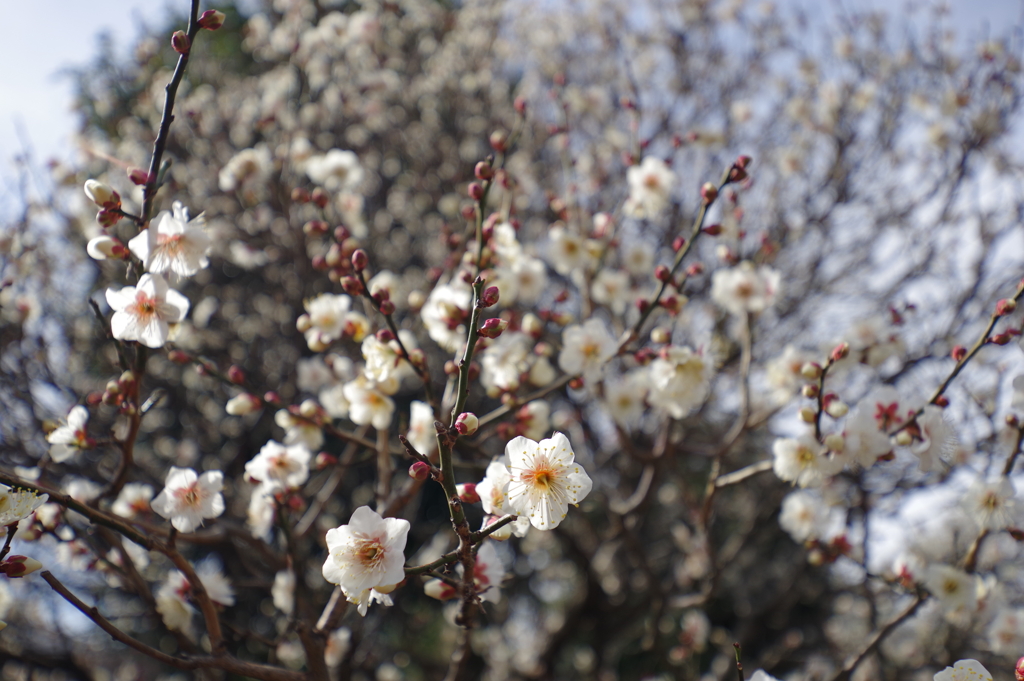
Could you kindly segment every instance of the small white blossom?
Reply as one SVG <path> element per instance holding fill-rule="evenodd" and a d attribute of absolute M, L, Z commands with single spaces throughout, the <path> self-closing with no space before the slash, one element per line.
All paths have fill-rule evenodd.
<path fill-rule="evenodd" d="M 993 677 L 984 666 L 975 660 L 971 659 L 957 661 L 953 667 L 948 667 L 944 670 L 935 674 L 932 681 L 992 681 Z"/>
<path fill-rule="evenodd" d="M 844 453 L 864 468 L 869 468 L 882 456 L 892 451 L 893 447 L 889 433 L 901 423 L 900 406 L 900 398 L 895 388 L 887 385 L 872 391 L 853 408 L 845 423 L 844 440 L 845 444 Z"/>
<path fill-rule="evenodd" d="M 545 400 L 535 400 L 521 407 L 517 413 L 518 427 L 524 436 L 533 440 L 540 440 L 551 428 L 550 411 L 550 406 Z"/>
<path fill-rule="evenodd" d="M 766 366 L 767 381 L 774 390 L 773 399 L 778 402 L 788 402 L 808 380 L 802 376 L 801 370 L 804 365 L 815 360 L 814 356 L 791 345 L 787 345 L 781 355 L 769 361 Z"/>
<path fill-rule="evenodd" d="M 668 412 L 672 417 L 679 419 L 684 418 L 703 403 L 710 388 L 710 364 L 700 355 L 685 346 L 670 346 L 662 350 L 658 358 L 651 362 L 647 369 L 650 382 L 648 401 L 651 405 Z"/>
<path fill-rule="evenodd" d="M 143 274 L 136 287 L 128 286 L 118 291 L 106 289 L 106 300 L 114 312 L 111 321 L 111 331 L 114 337 L 120 340 L 137 341 L 151 348 L 159 348 L 165 344 L 170 332 L 169 324 L 183 321 L 189 309 L 189 300 L 169 286 L 160 274 Z"/>
<path fill-rule="evenodd" d="M 468 287 L 459 282 L 437 286 L 432 290 L 421 310 L 421 317 L 431 339 L 447 351 L 455 353 L 465 341 L 466 335 L 465 323 L 469 316 L 472 293 Z"/>
<path fill-rule="evenodd" d="M 802 487 L 818 487 L 827 479 L 838 473 L 843 467 L 843 460 L 825 453 L 822 446 L 809 436 L 805 436 L 798 439 L 780 438 L 773 443 L 773 453 L 774 457 L 773 470 L 781 480 L 794 483 Z"/>
<path fill-rule="evenodd" d="M 986 482 L 981 479 L 974 480 L 962 500 L 962 506 L 967 513 L 978 525 L 981 530 L 998 531 L 1014 525 L 1015 493 L 1013 485 L 1009 479 L 1002 476 L 999 480 L 992 482 Z"/>
<path fill-rule="evenodd" d="M 49 499 L 47 494 L 41 494 L 25 489 L 0 484 L 0 526 L 6 526 L 26 518 Z"/>
<path fill-rule="evenodd" d="M 629 186 L 629 195 L 623 208 L 625 213 L 634 217 L 652 219 L 662 214 L 669 207 L 673 187 L 678 183 L 678 177 L 660 158 L 649 156 L 644 158 L 639 166 L 631 166 L 627 171 L 627 182 Z"/>
<path fill-rule="evenodd" d="M 574 463 L 574 454 L 567 437 L 561 433 L 556 433 L 550 438 L 537 442 L 521 436 L 513 439 L 506 446 L 506 454 L 509 460 L 510 480 L 508 484 L 508 496 L 509 504 L 515 513 L 529 517 L 531 524 L 538 529 L 547 530 L 557 527 L 567 514 L 569 504 L 577 505 L 592 490 L 592 481 L 582 467 Z"/>
<path fill-rule="evenodd" d="M 711 296 L 713 301 L 727 311 L 735 315 L 739 315 L 747 312 L 758 313 L 773 305 L 778 294 L 781 274 L 766 266 L 755 267 L 750 261 L 744 261 L 734 268 L 718 270 L 712 276 Z"/>
<path fill-rule="evenodd" d="M 409 430 L 406 437 L 415 449 L 422 454 L 429 455 L 437 448 L 436 431 L 434 425 L 434 412 L 427 403 L 420 401 L 413 401 L 411 404 Z"/>
<path fill-rule="evenodd" d="M 568 275 L 572 272 L 585 266 L 589 257 L 583 238 L 576 234 L 567 230 L 564 226 L 558 225 L 551 228 L 549 233 L 550 243 L 548 258 L 555 271 L 564 276 Z"/>
<path fill-rule="evenodd" d="M 368 380 L 364 375 L 344 385 L 343 394 L 349 405 L 349 412 L 348 416 L 356 425 L 370 425 L 379 430 L 384 430 L 390 426 L 395 406 L 393 400 L 380 389 L 380 385 Z"/>
<path fill-rule="evenodd" d="M 621 270 L 603 269 L 596 274 L 591 285 L 591 295 L 594 302 L 606 306 L 616 315 L 623 315 L 633 299 L 633 294 L 630 284 L 629 274 Z"/>
<path fill-rule="evenodd" d="M 911 451 L 920 458 L 920 467 L 923 472 L 929 472 L 935 469 L 938 461 L 952 450 L 956 442 L 956 437 L 952 428 L 946 421 L 942 409 L 934 405 L 926 405 L 922 414 L 916 421 L 920 437 L 911 446 Z"/>
<path fill-rule="evenodd" d="M 308 480 L 311 451 L 301 444 L 285 446 L 271 439 L 262 447 L 258 455 L 245 464 L 246 475 L 266 485 L 269 490 L 282 491 L 299 487 Z"/>
<path fill-rule="evenodd" d="M 310 451 L 319 450 L 325 440 L 321 427 L 310 420 L 294 414 L 285 408 L 275 412 L 275 423 L 285 430 L 284 445 L 300 445 Z"/>
<path fill-rule="evenodd" d="M 949 565 L 939 564 L 933 564 L 926 568 L 923 579 L 923 584 L 940 603 L 947 612 L 963 610 L 969 613 L 973 611 L 976 605 L 977 589 L 975 577 Z"/>
<path fill-rule="evenodd" d="M 605 323 L 598 319 L 592 318 L 581 325 L 577 324 L 570 325 L 565 328 L 562 339 L 563 345 L 558 358 L 559 367 L 568 375 L 583 375 L 587 382 L 595 382 L 602 376 L 606 364 L 615 354 L 617 346 Z"/>
<path fill-rule="evenodd" d="M 512 391 L 519 387 L 521 375 L 529 370 L 531 355 L 532 340 L 526 333 L 507 331 L 492 341 L 479 357 L 481 368 L 481 382 L 485 388 L 503 391 Z"/>
<path fill-rule="evenodd" d="M 825 529 L 824 525 L 828 517 L 828 511 L 819 495 L 805 490 L 797 490 L 788 494 L 783 500 L 779 520 L 780 525 L 797 543 L 802 543 L 808 540 L 821 538 Z"/>
<path fill-rule="evenodd" d="M 400 380 L 415 373 L 412 366 L 401 354 L 401 347 L 395 339 L 384 343 L 373 334 L 367 336 L 362 340 L 361 351 L 365 361 L 364 373 L 369 380 L 376 382 L 384 382 L 394 378 Z M 407 350 L 415 348 L 414 338 L 409 331 L 401 330 L 401 339 Z"/>
<path fill-rule="evenodd" d="M 162 211 L 151 221 L 150 226 L 131 239 L 128 245 L 131 252 L 143 262 L 147 272 L 160 273 L 170 272 L 180 277 L 194 276 L 199 270 L 208 266 L 207 254 L 211 245 L 211 240 L 205 229 L 205 217 L 201 214 L 191 221 L 187 209 L 179 202 L 174 202 L 172 212 Z"/>
<path fill-rule="evenodd" d="M 271 590 L 272 599 L 275 606 L 282 612 L 288 615 L 292 614 L 294 607 L 294 594 L 296 583 L 295 573 L 291 569 L 288 569 L 277 572 Z"/>
<path fill-rule="evenodd" d="M 648 390 L 646 370 L 641 369 L 635 369 L 617 378 L 605 381 L 604 388 L 604 402 L 605 408 L 611 415 L 614 421 L 622 427 L 627 429 L 636 427 L 639 423 L 645 410 L 644 400 Z"/>
<path fill-rule="evenodd" d="M 151 485 L 139 483 L 128 483 L 122 489 L 117 499 L 110 508 L 112 512 L 123 517 L 130 519 L 149 512 L 151 508 L 151 501 L 155 492 Z"/>
<path fill-rule="evenodd" d="M 180 532 L 191 532 L 201 525 L 204 519 L 219 517 L 224 512 L 225 506 L 221 492 L 223 488 L 223 475 L 221 471 L 208 471 L 199 476 L 193 469 L 172 467 L 167 476 L 164 489 L 151 503 L 152 509 L 161 516 L 169 519 L 174 527 Z"/>
<path fill-rule="evenodd" d="M 263 483 L 252 490 L 247 511 L 247 524 L 253 537 L 266 541 L 270 540 L 276 513 L 274 490 Z"/>
<path fill-rule="evenodd" d="M 308 159 L 305 166 L 306 173 L 312 181 L 323 186 L 328 191 L 351 190 L 358 186 L 363 178 L 364 172 L 359 163 L 358 156 L 352 151 L 337 149 L 333 149 L 321 156 L 314 156 Z"/>
<path fill-rule="evenodd" d="M 300 318 L 300 322 L 308 318 L 309 326 L 303 330 L 309 348 L 315 352 L 319 352 L 325 349 L 332 343 L 342 337 L 345 331 L 347 318 L 351 307 L 351 297 L 341 294 L 329 294 L 325 293 L 303 302 L 307 315 Z"/>
<path fill-rule="evenodd" d="M 234 191 L 248 182 L 261 183 L 267 178 L 273 169 L 273 161 L 268 147 L 263 143 L 254 148 L 245 149 L 235 154 L 220 171 L 218 177 L 218 185 L 221 191 L 226 192 Z"/>
<path fill-rule="evenodd" d="M 619 256 L 621 263 L 630 274 L 639 277 L 651 277 L 654 270 L 654 249 L 650 244 L 644 241 L 636 240 L 624 244 L 620 247 Z"/>
<path fill-rule="evenodd" d="M 1002 608 L 998 613 L 989 626 L 987 632 L 988 643 L 994 653 L 1016 657 L 1024 644 L 1024 609 L 1018 608 Z"/>
<path fill-rule="evenodd" d="M 348 524 L 330 530 L 325 534 L 329 555 L 322 569 L 324 578 L 329 582 L 339 585 L 350 600 L 354 597 L 363 603 L 362 592 L 373 587 L 395 585 L 404 579 L 404 552 L 410 523 L 403 519 L 385 518 L 363 505 L 354 511 Z"/>
<path fill-rule="evenodd" d="M 79 451 L 90 447 L 91 443 L 86 430 L 86 426 L 89 416 L 87 408 L 81 405 L 74 406 L 67 416 L 67 420 L 46 436 L 46 440 L 52 445 L 50 449 L 50 457 L 55 463 L 60 463 L 68 459 Z"/>

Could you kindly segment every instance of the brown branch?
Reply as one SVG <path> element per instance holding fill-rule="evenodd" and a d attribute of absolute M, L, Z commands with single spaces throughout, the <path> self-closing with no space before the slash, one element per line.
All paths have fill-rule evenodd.
<path fill-rule="evenodd" d="M 928 598 L 919 594 L 915 596 L 914 602 L 901 613 L 886 625 L 874 633 L 858 654 L 848 659 L 841 670 L 832 677 L 831 681 L 840 681 L 849 678 L 862 661 L 877 648 L 889 633 L 899 625 L 911 617 Z"/>

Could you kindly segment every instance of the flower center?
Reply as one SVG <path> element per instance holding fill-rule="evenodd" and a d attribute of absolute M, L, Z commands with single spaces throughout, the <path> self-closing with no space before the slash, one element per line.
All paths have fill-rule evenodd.
<path fill-rule="evenodd" d="M 368 568 L 375 568 L 382 563 L 385 555 L 385 547 L 376 539 L 367 539 L 359 543 L 356 549 L 356 557 L 359 563 Z"/>
<path fill-rule="evenodd" d="M 193 485 L 188 487 L 182 488 L 176 491 L 176 495 L 182 504 L 186 506 L 193 507 L 198 506 L 201 500 L 201 496 L 199 490 Z"/>
<path fill-rule="evenodd" d="M 534 468 L 523 471 L 521 478 L 524 483 L 537 488 L 543 492 L 549 491 L 555 484 L 558 478 L 558 471 L 545 460 L 536 461 Z"/>
<path fill-rule="evenodd" d="M 134 303 L 128 310 L 136 316 L 146 318 L 154 316 L 157 311 L 157 302 L 155 298 L 150 298 L 144 293 L 138 292 Z"/>
<path fill-rule="evenodd" d="M 797 450 L 797 459 L 802 467 L 808 467 L 813 465 L 816 459 L 816 455 L 810 448 L 800 445 Z"/>

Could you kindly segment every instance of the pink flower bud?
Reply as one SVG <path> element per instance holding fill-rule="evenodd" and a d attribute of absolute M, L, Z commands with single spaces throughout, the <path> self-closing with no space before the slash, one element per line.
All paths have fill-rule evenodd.
<path fill-rule="evenodd" d="M 329 228 L 328 223 L 322 220 L 309 220 L 303 226 L 303 232 L 307 235 L 319 235 L 326 234 Z"/>
<path fill-rule="evenodd" d="M 688 266 L 685 272 L 687 277 L 695 277 L 700 275 L 704 272 L 704 268 L 703 264 L 699 262 L 695 262 Z"/>
<path fill-rule="evenodd" d="M 459 498 L 463 503 L 480 503 L 480 497 L 476 490 L 476 484 L 472 483 L 463 483 L 456 486 L 456 490 Z"/>
<path fill-rule="evenodd" d="M 0 566 L 0 573 L 6 574 L 8 578 L 21 578 L 42 568 L 42 563 L 35 559 L 24 555 L 11 555 Z"/>
<path fill-rule="evenodd" d="M 677 237 L 673 240 L 672 247 L 674 252 L 680 251 L 686 244 L 686 238 L 679 236 L 681 237 Z"/>
<path fill-rule="evenodd" d="M 357 296 L 362 294 L 363 287 L 360 281 L 356 277 L 348 276 L 341 279 L 341 284 L 344 291 L 351 296 Z"/>
<path fill-rule="evenodd" d="M 479 201 L 483 198 L 484 194 L 484 188 L 480 183 L 476 182 L 471 182 L 468 187 L 468 195 L 475 201 Z"/>
<path fill-rule="evenodd" d="M 957 345 L 952 349 L 951 356 L 955 361 L 960 362 L 966 357 L 967 353 L 967 349 L 961 345 Z"/>
<path fill-rule="evenodd" d="M 354 269 L 358 272 L 362 272 L 368 265 L 368 254 L 362 249 L 356 249 L 352 255 L 351 261 Z"/>
<path fill-rule="evenodd" d="M 119 194 L 108 185 L 98 181 L 90 179 L 85 182 L 84 190 L 90 200 L 103 209 L 112 210 L 120 209 L 121 203 Z"/>
<path fill-rule="evenodd" d="M 752 160 L 751 156 L 744 155 L 740 155 L 735 162 L 735 166 L 745 170 L 749 164 Z"/>
<path fill-rule="evenodd" d="M 830 358 L 833 362 L 837 362 L 848 357 L 850 347 L 849 344 L 844 342 L 833 349 L 830 354 Z"/>
<path fill-rule="evenodd" d="M 328 466 L 336 464 L 338 462 L 338 458 L 324 451 L 320 451 L 315 458 L 314 465 L 317 470 L 322 470 Z"/>
<path fill-rule="evenodd" d="M 431 579 L 424 584 L 424 594 L 432 598 L 443 601 L 452 599 L 457 596 L 457 590 L 449 584 L 439 579 Z"/>
<path fill-rule="evenodd" d="M 309 199 L 320 208 L 325 208 L 330 199 L 329 195 L 323 188 L 317 187 L 312 192 Z"/>
<path fill-rule="evenodd" d="M 494 175 L 492 165 L 487 161 L 481 161 L 476 164 L 474 171 L 475 177 L 480 180 L 490 180 Z"/>
<path fill-rule="evenodd" d="M 231 382 L 239 385 L 244 383 L 246 379 L 244 371 L 236 365 L 232 365 L 227 372 L 227 377 Z"/>
<path fill-rule="evenodd" d="M 479 421 L 476 415 L 465 411 L 458 416 L 454 427 L 460 435 L 467 436 L 473 435 L 477 430 L 479 426 Z"/>
<path fill-rule="evenodd" d="M 655 278 L 659 281 L 663 282 L 667 282 L 671 280 L 671 272 L 667 266 L 663 265 L 658 265 L 654 272 Z"/>
<path fill-rule="evenodd" d="M 87 254 L 94 259 L 99 260 L 122 258 L 127 256 L 128 251 L 118 239 L 105 235 L 92 238 L 87 245 Z"/>
<path fill-rule="evenodd" d="M 709 225 L 703 228 L 702 232 L 710 236 L 717 236 L 721 234 L 722 230 L 721 224 L 715 224 Z"/>
<path fill-rule="evenodd" d="M 498 303 L 500 292 L 496 286 L 491 286 L 484 290 L 481 297 L 481 307 L 486 308 L 491 307 Z"/>
<path fill-rule="evenodd" d="M 707 182 L 700 188 L 700 194 L 706 205 L 713 203 L 717 199 L 718 193 L 717 187 L 712 182 Z"/>
<path fill-rule="evenodd" d="M 415 461 L 410 467 L 408 473 L 410 477 L 416 480 L 425 480 L 429 477 L 430 471 L 430 465 L 423 461 Z"/>
<path fill-rule="evenodd" d="M 146 170 L 139 168 L 128 168 L 127 173 L 128 178 L 134 185 L 141 186 L 147 185 L 151 178 L 150 173 Z"/>
<path fill-rule="evenodd" d="M 485 321 L 479 332 L 480 335 L 486 338 L 494 339 L 500 336 L 508 326 L 508 321 L 497 318 L 492 318 Z"/>
<path fill-rule="evenodd" d="M 173 350 L 168 353 L 168 359 L 173 362 L 179 364 L 186 364 L 191 362 L 191 356 L 180 350 Z"/>
<path fill-rule="evenodd" d="M 1011 334 L 1004 332 L 991 337 L 988 340 L 988 342 L 998 345 L 1005 345 L 1010 342 L 1012 337 Z"/>
<path fill-rule="evenodd" d="M 98 212 L 96 217 L 98 224 L 105 228 L 113 227 L 121 218 L 120 213 L 112 210 L 103 209 Z"/>
<path fill-rule="evenodd" d="M 1021 657 L 1017 662 L 1015 666 L 1015 676 L 1017 681 L 1024 681 L 1024 657 Z"/>
<path fill-rule="evenodd" d="M 1013 312 L 1016 307 L 1016 301 L 1012 299 L 1003 299 L 998 301 L 996 308 L 996 314 L 1000 316 L 1004 316 Z"/>
<path fill-rule="evenodd" d="M 489 142 L 492 148 L 493 149 L 498 152 L 504 152 L 507 147 L 507 134 L 503 131 L 497 130 L 492 132 L 489 138 Z"/>
<path fill-rule="evenodd" d="M 387 315 L 391 315 L 395 313 L 396 307 L 392 301 L 388 300 L 385 300 L 380 303 L 379 309 L 382 314 Z"/>
<path fill-rule="evenodd" d="M 191 45 L 191 41 L 185 31 L 180 30 L 172 33 L 171 44 L 173 49 L 179 54 L 184 56 L 189 54 Z"/>
<path fill-rule="evenodd" d="M 263 398 L 266 403 L 273 404 L 279 404 L 281 401 L 279 394 L 274 391 L 267 391 Z"/>
<path fill-rule="evenodd" d="M 934 404 L 939 407 L 944 408 L 949 405 L 949 401 L 947 397 L 943 395 L 941 395 L 934 400 Z"/>
<path fill-rule="evenodd" d="M 210 30 L 216 30 L 222 27 L 226 17 L 224 13 L 213 9 L 203 12 L 198 21 L 199 28 Z"/>
<path fill-rule="evenodd" d="M 520 115 L 524 115 L 527 109 L 527 102 L 523 96 L 518 96 L 514 99 L 513 106 L 515 111 Z"/>

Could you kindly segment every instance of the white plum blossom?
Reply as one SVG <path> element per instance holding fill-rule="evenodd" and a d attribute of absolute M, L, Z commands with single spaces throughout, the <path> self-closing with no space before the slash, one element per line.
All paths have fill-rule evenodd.
<path fill-rule="evenodd" d="M 654 270 L 654 249 L 649 243 L 639 240 L 632 240 L 621 245 L 619 256 L 623 267 L 631 274 L 638 277 L 651 277 Z"/>
<path fill-rule="evenodd" d="M 89 414 L 88 409 L 80 404 L 71 409 L 65 421 L 46 436 L 46 440 L 52 445 L 50 449 L 50 457 L 55 463 L 60 463 L 68 459 L 79 451 L 91 447 L 91 442 L 86 430 Z"/>
<path fill-rule="evenodd" d="M 517 413 L 518 426 L 523 435 L 533 440 L 540 440 L 550 429 L 551 424 L 550 417 L 550 406 L 545 400 L 534 400 L 521 407 Z"/>
<path fill-rule="evenodd" d="M 127 286 L 118 291 L 107 288 L 106 300 L 114 312 L 111 321 L 111 331 L 116 340 L 137 341 L 151 348 L 161 348 L 167 341 L 170 331 L 169 324 L 183 322 L 190 305 L 187 298 L 175 290 L 171 289 L 160 274 L 143 274 L 136 286 Z"/>
<path fill-rule="evenodd" d="M 621 270 L 603 269 L 596 274 L 591 285 L 591 296 L 594 302 L 606 306 L 616 315 L 623 315 L 633 298 L 629 274 Z"/>
<path fill-rule="evenodd" d="M 468 318 L 468 312 L 471 304 L 472 292 L 466 285 L 454 282 L 449 284 L 439 285 L 432 290 L 421 310 L 422 321 L 431 339 L 447 351 L 455 353 L 465 341 L 466 335 L 465 323 Z"/>
<path fill-rule="evenodd" d="M 155 492 L 151 485 L 140 483 L 128 483 L 122 489 L 118 497 L 111 507 L 112 512 L 123 517 L 130 519 L 149 512 L 151 508 L 151 501 Z"/>
<path fill-rule="evenodd" d="M 162 273 L 169 272 L 179 277 L 190 277 L 209 265 L 207 255 L 212 242 L 205 230 L 205 217 L 201 214 L 190 221 L 188 209 L 179 202 L 174 202 L 172 211 L 162 211 L 153 219 L 148 227 L 130 240 L 128 246 L 132 253 L 142 261 L 147 271 L 151 273 Z"/>
<path fill-rule="evenodd" d="M 511 473 L 508 467 L 508 455 L 490 463 L 485 472 L 485 477 L 476 485 L 476 491 L 481 500 L 481 504 L 485 513 L 496 518 L 513 512 L 508 499 L 508 485 L 511 480 Z M 520 537 L 525 536 L 530 524 L 529 518 L 520 515 L 510 526 L 511 532 Z"/>
<path fill-rule="evenodd" d="M 409 429 L 406 437 L 415 449 L 422 454 L 430 455 L 437 447 L 436 431 L 434 425 L 435 420 L 433 410 L 427 403 L 420 401 L 413 401 L 411 404 Z"/>
<path fill-rule="evenodd" d="M 218 177 L 218 185 L 221 191 L 226 192 L 233 191 L 250 182 L 254 184 L 264 182 L 273 169 L 273 161 L 268 147 L 264 144 L 260 144 L 253 148 L 245 149 L 235 154 L 220 171 Z"/>
<path fill-rule="evenodd" d="M 104 488 L 97 483 L 87 479 L 75 477 L 65 481 L 63 485 L 65 493 L 73 499 L 82 503 L 89 503 L 99 497 Z"/>
<path fill-rule="evenodd" d="M 521 253 L 509 257 L 505 257 L 500 265 L 494 269 L 494 277 L 490 284 L 498 287 L 500 294 L 499 304 L 507 307 L 517 302 L 524 305 L 530 305 L 536 302 L 547 287 L 547 272 L 545 263 L 537 258 Z"/>
<path fill-rule="evenodd" d="M 670 204 L 672 191 L 678 180 L 676 174 L 659 158 L 649 156 L 644 158 L 639 166 L 631 166 L 627 171 L 627 182 L 629 186 L 629 195 L 623 207 L 624 213 L 634 217 L 652 219 L 662 214 Z"/>
<path fill-rule="evenodd" d="M 794 483 L 802 487 L 818 487 L 827 479 L 838 473 L 843 468 L 844 462 L 841 458 L 829 455 L 819 443 L 809 436 L 805 436 L 798 439 L 780 438 L 773 443 L 773 470 L 781 480 Z"/>
<path fill-rule="evenodd" d="M 365 361 L 364 373 L 369 380 L 376 382 L 384 382 L 394 378 L 400 380 L 415 373 L 412 366 L 401 354 L 401 347 L 395 339 L 384 343 L 373 334 L 367 336 L 362 340 L 361 351 Z M 406 350 L 410 350 L 416 347 L 414 337 L 411 332 L 402 329 L 399 333 Z"/>
<path fill-rule="evenodd" d="M 919 437 L 911 446 L 911 451 L 918 456 L 921 470 L 926 473 L 935 469 L 938 461 L 952 450 L 956 442 L 956 437 L 952 428 L 946 421 L 942 409 L 934 405 L 927 405 L 921 415 L 916 420 Z"/>
<path fill-rule="evenodd" d="M 272 599 L 275 607 L 287 615 L 291 615 L 294 609 L 294 593 L 296 584 L 296 580 L 294 571 L 290 569 L 286 569 L 277 572 L 271 590 Z"/>
<path fill-rule="evenodd" d="M 184 533 L 191 532 L 201 525 L 204 519 L 219 517 L 224 511 L 225 505 L 221 492 L 223 488 L 223 475 L 221 471 L 207 471 L 198 476 L 193 469 L 172 467 L 169 472 L 165 481 L 165 487 L 151 503 L 152 509 L 161 516 L 170 520 L 175 529 Z"/>
<path fill-rule="evenodd" d="M 568 439 L 564 434 L 555 432 L 551 438 L 537 442 L 521 436 L 513 439 L 506 446 L 510 476 L 507 493 L 510 507 L 516 514 L 527 517 L 536 529 L 547 530 L 557 527 L 566 516 L 570 504 L 577 505 L 592 489 L 592 481 L 583 468 L 574 462 L 574 454 Z"/>
<path fill-rule="evenodd" d="M 310 451 L 319 450 L 325 440 L 322 429 L 313 421 L 302 416 L 294 414 L 285 408 L 275 412 L 275 423 L 285 430 L 284 445 L 300 445 Z"/>
<path fill-rule="evenodd" d="M 993 677 L 984 666 L 975 660 L 971 659 L 957 661 L 952 667 L 948 667 L 944 670 L 935 674 L 932 681 L 993 681 Z"/>
<path fill-rule="evenodd" d="M 384 588 L 398 584 L 405 578 L 404 567 L 405 558 L 404 551 L 410 524 L 407 520 L 394 518 L 383 518 L 365 505 L 354 510 L 348 524 L 330 530 L 325 534 L 329 554 L 322 568 L 324 579 L 339 586 L 350 601 L 368 605 L 371 594 L 364 595 L 364 591 L 380 587 Z"/>
<path fill-rule="evenodd" d="M 891 452 L 893 447 L 889 433 L 901 423 L 900 408 L 900 398 L 894 387 L 883 386 L 872 391 L 852 409 L 845 423 L 844 438 L 844 453 L 864 468 L 869 468 L 882 456 Z"/>
<path fill-rule="evenodd" d="M 604 322 L 596 318 L 590 318 L 583 324 L 574 324 L 567 326 L 563 332 L 561 349 L 558 359 L 559 367 L 568 375 L 582 375 L 588 383 L 597 381 L 604 372 L 605 365 L 614 355 L 617 349 L 617 344 Z"/>
<path fill-rule="evenodd" d="M 308 480 L 311 451 L 301 444 L 286 446 L 271 439 L 262 447 L 258 455 L 245 464 L 245 471 L 247 476 L 266 485 L 268 490 L 283 491 L 299 487 Z"/>
<path fill-rule="evenodd" d="M 1012 482 L 1006 477 L 1000 477 L 997 481 L 987 482 L 979 478 L 972 483 L 963 498 L 961 503 L 968 516 L 972 518 L 982 530 L 998 531 L 1015 525 L 1015 491 Z"/>
<path fill-rule="evenodd" d="M 0 527 L 10 525 L 28 517 L 48 500 L 48 494 L 40 494 L 26 489 L 0 484 Z"/>
<path fill-rule="evenodd" d="M 781 355 L 767 362 L 766 367 L 766 380 L 774 390 L 773 399 L 778 402 L 788 402 L 808 380 L 802 376 L 801 372 L 804 365 L 815 360 L 815 356 L 788 344 Z"/>
<path fill-rule="evenodd" d="M 173 569 L 155 593 L 156 608 L 168 629 L 181 631 L 188 634 L 195 609 L 190 603 L 191 585 L 183 573 Z M 215 603 L 225 607 L 234 605 L 235 601 L 233 588 L 216 563 L 211 560 L 206 560 L 196 566 L 196 575 L 210 599 Z"/>
<path fill-rule="evenodd" d="M 658 358 L 648 364 L 649 386 L 648 403 L 667 412 L 674 418 L 683 419 L 704 402 L 710 388 L 710 364 L 704 357 L 685 346 L 670 346 L 661 350 Z"/>
<path fill-rule="evenodd" d="M 505 576 L 504 567 L 493 542 L 489 541 L 482 543 L 475 557 L 474 572 L 474 584 L 481 601 L 496 603 L 500 602 L 501 597 L 500 586 Z M 438 579 L 433 579 L 424 584 L 424 591 L 426 595 L 441 600 L 446 600 L 457 597 L 458 593 L 455 587 Z M 460 576 L 464 574 L 464 567 L 460 564 L 455 567 L 457 572 Z"/>
<path fill-rule="evenodd" d="M 745 261 L 733 268 L 718 270 L 712 276 L 711 298 L 714 302 L 727 311 L 735 315 L 739 315 L 747 312 L 754 313 L 762 312 L 773 305 L 778 294 L 780 282 L 780 273 L 766 266 L 755 267 L 750 261 Z"/>
<path fill-rule="evenodd" d="M 382 391 L 380 385 L 369 380 L 364 376 L 360 376 L 343 387 L 343 394 L 349 405 L 349 412 L 348 416 L 356 425 L 370 425 L 379 430 L 384 430 L 390 426 L 395 406 L 393 400 Z"/>
<path fill-rule="evenodd" d="M 636 427 L 639 423 L 645 410 L 644 400 L 648 390 L 647 373 L 642 369 L 635 369 L 615 379 L 606 380 L 604 387 L 604 402 L 605 408 L 611 415 L 614 421 L 622 427 L 627 429 Z"/>
<path fill-rule="evenodd" d="M 798 543 L 821 538 L 827 529 L 825 525 L 828 518 L 828 511 L 819 495 L 813 492 L 805 490 L 796 490 L 791 492 L 783 499 L 779 521 L 780 526 Z"/>
<path fill-rule="evenodd" d="M 850 346 L 850 355 L 873 367 L 878 367 L 890 357 L 902 355 L 905 349 L 903 341 L 899 336 L 897 328 L 889 317 L 883 316 L 876 316 L 854 323 L 844 336 Z"/>
<path fill-rule="evenodd" d="M 521 332 L 507 331 L 492 341 L 479 357 L 481 368 L 481 382 L 485 388 L 503 391 L 512 391 L 519 387 L 521 375 L 530 369 L 532 338 Z"/>
<path fill-rule="evenodd" d="M 363 178 L 364 172 L 359 162 L 358 156 L 352 151 L 337 149 L 333 149 L 321 156 L 313 156 L 306 161 L 305 172 L 313 182 L 321 185 L 328 191 L 351 190 L 358 186 Z"/>
<path fill-rule="evenodd" d="M 568 275 L 575 270 L 582 268 L 587 264 L 589 257 L 584 241 L 580 236 L 567 230 L 563 225 L 559 224 L 549 230 L 550 246 L 547 253 L 548 259 L 555 271 L 564 276 Z"/>
<path fill-rule="evenodd" d="M 252 490 L 247 511 L 247 524 L 253 537 L 266 541 L 270 540 L 276 513 L 274 490 L 265 484 L 260 484 Z"/>
<path fill-rule="evenodd" d="M 956 611 L 965 611 L 970 614 L 975 608 L 977 596 L 976 577 L 949 565 L 941 564 L 932 564 L 924 571 L 923 584 L 938 601 L 947 612 Z"/>
<path fill-rule="evenodd" d="M 309 348 L 315 352 L 319 352 L 325 349 L 332 343 L 343 336 L 351 305 L 351 299 L 348 295 L 324 293 L 305 301 L 304 305 L 307 314 L 299 318 L 299 328 L 304 334 Z"/>

